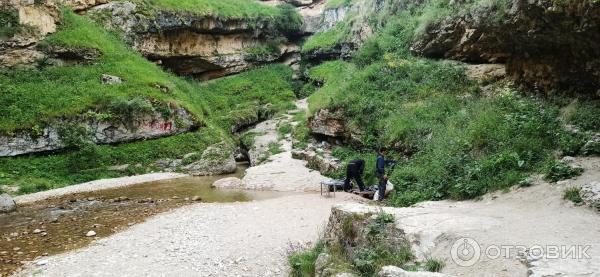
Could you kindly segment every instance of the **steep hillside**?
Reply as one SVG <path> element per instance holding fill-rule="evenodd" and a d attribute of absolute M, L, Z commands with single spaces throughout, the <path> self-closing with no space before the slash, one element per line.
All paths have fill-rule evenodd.
<path fill-rule="evenodd" d="M 3 9 L 2 20 L 9 22 L 3 29 L 0 56 L 4 62 L 0 71 L 0 98 L 3 104 L 0 110 L 0 156 L 13 156 L 31 153 L 44 153 L 39 156 L 24 156 L 0 159 L 0 177 L 4 186 L 18 185 L 24 193 L 106 177 L 132 174 L 155 170 L 176 170 L 199 159 L 200 155 L 188 158 L 186 164 L 177 166 L 155 163 L 162 159 L 180 159 L 189 153 L 201 153 L 210 145 L 224 141 L 233 146 L 231 132 L 293 106 L 292 70 L 283 65 L 274 65 L 256 69 L 237 76 L 205 83 L 183 79 L 165 71 L 127 46 L 119 36 L 105 30 L 88 17 L 75 14 L 68 7 L 59 11 L 51 2 L 42 5 L 35 4 L 17 10 Z M 238 12 L 248 8 L 239 16 L 254 17 L 275 11 L 253 4 L 239 6 Z M 217 5 L 214 14 L 237 16 L 226 12 L 227 6 Z M 23 19 L 43 19 L 42 13 L 48 16 L 46 21 L 27 23 Z M 125 144 L 117 144 L 167 136 L 172 137 Z M 68 151 L 56 155 L 48 151 Z M 115 144 L 108 146 L 96 146 L 96 144 Z M 26 10 L 35 12 L 24 15 Z M 129 165 L 112 168 L 115 165 Z"/>
<path fill-rule="evenodd" d="M 402 161 L 391 175 L 391 181 L 397 185 L 397 194 L 392 197 L 391 204 L 403 206 L 430 199 L 466 199 L 476 197 L 490 191 L 527 183 L 527 177 L 533 172 L 551 172 L 562 166 L 553 162 L 557 155 L 597 154 L 597 143 L 591 138 L 599 131 L 596 119 L 600 114 L 596 91 L 599 87 L 592 78 L 580 82 L 568 76 L 586 77 L 595 74 L 584 64 L 594 59 L 574 59 L 558 49 L 572 46 L 571 52 L 586 56 L 592 51 L 578 46 L 592 45 L 595 37 L 567 31 L 579 28 L 574 23 L 580 11 L 588 11 L 578 22 L 594 31 L 594 26 L 584 22 L 594 22 L 597 3 L 555 3 L 551 1 L 539 1 L 533 6 L 484 1 L 347 1 L 342 4 L 349 12 L 333 29 L 315 35 L 304 45 L 303 52 L 310 57 L 336 49 L 350 43 L 361 48 L 346 55 L 348 62 L 336 61 L 323 64 L 309 70 L 307 75 L 311 83 L 307 88 L 319 88 L 309 97 L 311 116 L 308 123 L 312 134 L 338 145 L 332 149 L 332 155 L 345 161 L 358 157 L 364 158 L 370 163 L 374 161 L 375 149 L 385 147 L 392 149 L 396 159 Z M 438 40 L 454 47 L 447 31 L 435 31 L 440 22 L 464 23 L 464 17 L 486 11 L 488 16 L 479 16 L 481 20 L 470 23 L 483 32 L 477 40 L 458 39 L 464 47 L 485 56 L 484 46 L 502 46 L 484 39 L 509 43 L 502 59 L 470 59 L 467 50 L 448 47 L 429 52 Z M 507 35 L 505 22 L 516 24 L 527 22 L 563 24 L 562 29 L 547 26 L 528 33 L 532 39 L 513 36 L 502 39 L 489 38 L 490 34 Z M 537 71 L 535 79 L 514 73 L 515 63 L 534 63 L 550 71 Z M 363 19 L 370 17 L 374 32 L 369 36 L 360 36 L 365 32 L 354 32 L 354 26 Z M 431 60 L 420 55 L 437 58 L 452 58 L 460 61 L 508 63 L 475 65 L 445 60 Z M 543 72 L 566 70 L 574 75 L 560 74 L 562 84 Z M 352 15 L 351 10 L 367 3 L 379 5 L 380 10 L 358 9 Z M 529 13 L 542 7 L 548 11 L 536 16 Z M 376 183 L 371 173 L 367 172 L 368 183 Z M 528 51 L 528 58 L 519 59 L 523 51 Z M 566 63 L 578 64 L 577 68 L 567 67 Z M 498 23 L 499 29 L 485 29 Z M 543 20 L 559 16 L 559 21 Z M 575 92 L 580 98 L 567 97 Z M 307 137 L 299 134 L 298 138 L 304 141 Z M 542 38 L 561 37 L 552 41 Z M 462 29 L 449 27 L 452 32 Z M 562 97 L 545 97 L 550 94 Z"/>

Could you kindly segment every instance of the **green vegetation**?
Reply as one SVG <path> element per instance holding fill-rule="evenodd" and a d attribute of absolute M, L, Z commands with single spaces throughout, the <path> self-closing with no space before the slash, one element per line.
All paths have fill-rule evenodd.
<path fill-rule="evenodd" d="M 427 259 L 424 266 L 426 271 L 433 272 L 439 272 L 444 268 L 445 264 L 443 261 L 431 258 Z"/>
<path fill-rule="evenodd" d="M 341 43 L 347 38 L 349 32 L 348 27 L 344 22 L 340 22 L 330 30 L 318 33 L 312 36 L 303 44 L 302 49 L 302 53 L 307 53 L 318 49 L 325 50 L 332 50 Z"/>
<path fill-rule="evenodd" d="M 221 0 L 217 1 L 207 0 L 136 0 L 133 2 L 138 2 L 155 11 L 173 11 L 178 12 L 183 11 L 192 13 L 203 16 L 211 16 L 228 19 L 229 18 L 241 19 L 254 18 L 265 18 L 278 16 L 279 12 L 276 8 L 261 4 L 253 0 Z"/>
<path fill-rule="evenodd" d="M 555 182 L 568 179 L 579 176 L 583 173 L 583 169 L 579 167 L 573 167 L 568 164 L 569 163 L 563 162 L 552 161 L 546 166 L 544 179 L 550 182 Z"/>
<path fill-rule="evenodd" d="M 283 152 L 282 147 L 281 149 L 281 144 L 278 142 L 272 142 L 268 144 L 268 151 L 271 156 L 274 155 L 276 155 Z"/>
<path fill-rule="evenodd" d="M 54 155 L 37 155 L 0 159 L 0 183 L 9 185 L 22 187 L 21 194 L 103 178 L 142 173 L 153 170 L 153 163 L 158 159 L 181 158 L 186 154 L 194 152 L 201 153 L 208 146 L 223 140 L 230 140 L 230 131 L 234 126 L 259 118 L 264 118 L 293 107 L 292 70 L 284 65 L 274 65 L 260 68 L 234 76 L 204 83 L 183 79 L 166 72 L 130 49 L 114 35 L 104 30 L 86 18 L 64 10 L 60 30 L 41 43 L 43 47 L 61 46 L 98 49 L 102 55 L 94 64 L 21 70 L 0 71 L 0 100 L 4 104 L 0 108 L 0 133 L 11 134 L 22 130 L 29 131 L 32 135 L 40 134 L 45 126 L 58 118 L 79 116 L 83 114 L 103 120 L 129 120 L 150 112 L 166 112 L 165 107 L 183 107 L 190 111 L 202 127 L 199 131 L 160 139 L 117 145 L 96 146 L 89 142 L 89 136 L 81 126 L 64 126 L 61 135 L 69 147 L 69 151 Z M 116 75 L 123 79 L 123 84 L 103 85 L 101 81 L 102 74 Z M 107 167 L 122 164 L 131 164 L 127 172 L 110 171 Z"/>
<path fill-rule="evenodd" d="M 288 262 L 290 265 L 292 270 L 290 275 L 294 277 L 310 277 L 315 275 L 315 263 L 317 258 L 319 254 L 323 252 L 325 245 L 321 242 L 317 242 L 315 246 L 309 250 L 299 251 L 295 252 L 288 256 Z"/>
<path fill-rule="evenodd" d="M 9 38 L 13 37 L 15 33 L 17 33 L 19 25 L 18 22 L 18 14 L 14 11 L 6 10 L 2 10 L 4 11 L 0 11 L 0 38 Z"/>
<path fill-rule="evenodd" d="M 280 137 L 284 137 L 289 134 L 291 134 L 293 130 L 293 126 L 290 123 L 286 122 L 284 123 L 279 125 L 277 130 L 278 134 Z"/>
<path fill-rule="evenodd" d="M 600 132 L 600 101 L 596 100 L 582 100 L 576 104 L 574 110 L 573 114 L 569 117 L 569 123 L 570 123 L 580 128 L 584 131 Z"/>
<path fill-rule="evenodd" d="M 401 235 L 395 232 L 394 221 L 394 216 L 382 212 L 374 218 L 357 217 L 353 216 L 344 218 L 342 222 L 342 233 L 337 241 L 332 241 L 325 245 L 319 244 L 312 249 L 295 253 L 290 256 L 289 261 L 292 268 L 292 276 L 314 276 L 315 271 L 314 264 L 320 253 L 328 253 L 327 267 L 330 273 L 339 273 L 343 272 L 356 273 L 360 276 L 376 276 L 383 266 L 391 266 L 406 267 L 408 262 L 414 260 L 409 244 L 398 240 Z"/>
<path fill-rule="evenodd" d="M 357 0 L 327 0 L 326 7 L 327 8 L 336 8 L 346 6 L 348 6 L 353 2 Z"/>
<path fill-rule="evenodd" d="M 581 188 L 577 187 L 572 187 L 565 190 L 564 197 L 562 197 L 566 200 L 568 200 L 576 204 L 579 204 L 583 202 L 583 198 L 582 200 L 580 193 L 581 193 Z"/>
<path fill-rule="evenodd" d="M 91 146 L 85 145 L 81 149 L 61 154 L 40 156 L 5 158 L 0 159 L 0 177 L 0 183 L 7 185 L 14 185 L 20 187 L 20 193 L 27 193 L 54 188 L 105 178 L 117 177 L 149 172 L 154 170 L 152 164 L 159 159 L 170 158 L 182 158 L 186 153 L 201 152 L 208 146 L 221 141 L 217 130 L 206 128 L 194 133 L 189 133 L 155 140 L 143 141 L 113 146 L 108 145 L 98 146 Z M 107 170 L 107 166 L 129 164 L 131 168 L 124 172 Z"/>
<path fill-rule="evenodd" d="M 432 0 L 421 6 L 415 6 L 394 16 L 381 31 L 361 48 L 350 63 L 338 61 L 325 63 L 310 70 L 310 78 L 325 84 L 309 98 L 311 114 L 322 108 L 343 112 L 350 130 L 361 130 L 360 142 L 350 148 L 336 149 L 334 155 L 346 162 L 355 158 L 362 158 L 369 162 L 374 161 L 375 149 L 381 146 L 390 147 L 392 159 L 408 161 L 397 165 L 390 179 L 396 186 L 396 193 L 391 196 L 389 204 L 399 206 L 408 206 L 420 201 L 449 198 L 456 199 L 471 199 L 491 191 L 504 189 L 519 183 L 532 173 L 542 171 L 549 162 L 555 159 L 555 151 L 576 152 L 580 150 L 585 138 L 565 131 L 559 118 L 559 107 L 543 100 L 524 96 L 518 91 L 501 85 L 496 86 L 496 94 L 491 97 L 480 94 L 478 86 L 467 78 L 460 63 L 445 61 L 433 61 L 412 56 L 409 49 L 411 43 L 418 33 L 424 17 L 431 17 L 433 4 L 445 2 Z M 595 109 L 578 108 L 582 121 L 588 122 Z M 373 176 L 367 171 L 366 182 L 373 183 Z"/>

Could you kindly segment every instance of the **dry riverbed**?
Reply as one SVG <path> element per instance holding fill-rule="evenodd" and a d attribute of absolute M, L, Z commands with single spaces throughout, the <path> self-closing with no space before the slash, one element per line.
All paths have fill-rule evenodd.
<path fill-rule="evenodd" d="M 246 167 L 242 167 L 236 174 L 214 177 L 188 177 L 164 180 L 127 186 L 112 186 L 113 180 L 101 181 L 114 188 L 94 191 L 86 190 L 86 185 L 73 187 L 67 190 L 81 192 L 69 194 L 64 193 L 60 190 L 52 191 L 17 199 L 20 204 L 17 212 L 0 216 L 0 276 L 6 276 L 17 270 L 25 263 L 34 259 L 80 248 L 88 245 L 98 238 L 105 237 L 126 229 L 130 226 L 143 222 L 149 217 L 180 207 L 200 202 L 240 202 L 280 196 L 272 193 L 256 193 L 236 191 L 220 191 L 210 187 L 215 180 L 230 176 L 241 177 Z M 42 199 L 30 203 L 29 199 Z M 138 178 L 145 181 L 147 176 Z M 102 182 L 95 182 L 98 186 Z M 42 258 L 40 264 L 44 263 Z"/>

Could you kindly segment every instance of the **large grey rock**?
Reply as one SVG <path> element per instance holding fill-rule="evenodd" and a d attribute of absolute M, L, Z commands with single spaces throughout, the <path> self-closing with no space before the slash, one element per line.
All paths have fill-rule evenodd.
<path fill-rule="evenodd" d="M 427 272 L 409 272 L 402 269 L 398 267 L 392 266 L 384 266 L 378 274 L 379 277 L 452 277 L 449 275 L 439 273 Z"/>
<path fill-rule="evenodd" d="M 7 194 L 1 194 L 0 197 L 0 213 L 4 213 L 11 212 L 15 210 L 16 210 L 16 204 L 14 200 Z"/>
<path fill-rule="evenodd" d="M 102 76 L 102 80 L 103 84 L 109 85 L 120 84 L 123 82 L 121 78 L 117 76 L 107 75 L 109 74 L 103 74 Z"/>
<path fill-rule="evenodd" d="M 234 177 L 228 177 L 230 178 L 225 178 L 215 181 L 212 185 L 213 187 L 221 189 L 242 189 L 244 186 L 243 182 L 240 178 Z"/>
<path fill-rule="evenodd" d="M 325 275 L 323 274 L 327 267 L 330 263 L 330 255 L 326 253 L 323 253 L 319 254 L 315 262 L 315 276 L 319 277 Z"/>
<path fill-rule="evenodd" d="M 594 181 L 583 185 L 580 194 L 585 203 L 591 207 L 594 208 L 600 212 L 600 182 Z"/>
<path fill-rule="evenodd" d="M 178 134 L 188 131 L 193 128 L 196 124 L 192 116 L 185 109 L 173 109 L 171 118 L 165 118 L 163 113 L 155 112 L 140 116 L 139 118 L 131 118 L 130 122 L 125 122 L 121 120 L 115 120 L 107 121 L 91 117 L 81 116 L 74 119 L 68 119 L 58 120 L 48 125 L 37 133 L 22 131 L 10 136 L 6 135 L 0 135 L 0 157 L 15 156 L 24 154 L 48 151 L 62 150 L 65 146 L 60 137 L 60 126 L 79 125 L 84 127 L 88 130 L 91 140 L 98 144 L 109 144 L 161 137 Z"/>
<path fill-rule="evenodd" d="M 234 147 L 224 142 L 222 142 L 208 147 L 202 154 L 200 161 L 195 162 L 184 167 L 183 170 L 187 173 L 198 176 L 205 176 L 226 174 L 235 172 L 237 168 L 234 155 Z"/>

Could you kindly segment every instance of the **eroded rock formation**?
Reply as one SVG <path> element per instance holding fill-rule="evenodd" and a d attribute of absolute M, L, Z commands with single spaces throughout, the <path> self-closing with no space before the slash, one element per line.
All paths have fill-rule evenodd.
<path fill-rule="evenodd" d="M 291 34 L 284 34 L 275 21 L 269 18 L 243 19 L 228 18 L 228 19 L 183 12 L 157 11 L 154 15 L 147 15 L 139 10 L 138 5 L 130 2 L 114 2 L 96 7 L 89 11 L 89 15 L 109 28 L 121 30 L 130 44 L 148 58 L 179 74 L 193 76 L 203 79 L 211 79 L 240 72 L 257 65 L 278 61 L 282 61 L 298 53 L 298 47 L 293 43 L 288 42 L 286 36 Z"/>
<path fill-rule="evenodd" d="M 548 92 L 570 90 L 580 93 L 597 94 L 600 87 L 600 48 L 596 45 L 600 39 L 600 4 L 596 1 L 554 1 L 548 0 L 528 1 L 514 0 L 507 3 L 508 7 L 503 8 L 496 5 L 483 6 L 460 15 L 448 17 L 429 25 L 422 36 L 413 44 L 412 49 L 416 54 L 434 58 L 445 58 L 459 60 L 471 63 L 506 63 L 508 74 L 524 86 L 530 89 Z M 453 5 L 462 5 L 460 1 L 455 1 Z"/>
<path fill-rule="evenodd" d="M 60 150 L 66 146 L 62 138 L 64 135 L 65 126 L 76 126 L 85 129 L 91 141 L 98 144 L 108 144 L 125 142 L 143 139 L 150 139 L 182 133 L 190 130 L 198 125 L 186 110 L 179 108 L 171 110 L 171 116 L 165 118 L 164 113 L 160 112 L 153 112 L 133 118 L 128 118 L 121 120 L 104 120 L 91 116 L 81 116 L 77 118 L 63 119 L 52 122 L 47 126 L 36 132 L 32 131 L 22 131 L 12 135 L 0 135 L 0 157 L 14 156 L 31 153 Z"/>

